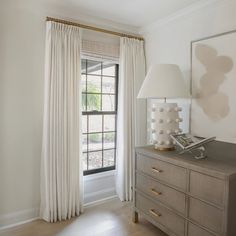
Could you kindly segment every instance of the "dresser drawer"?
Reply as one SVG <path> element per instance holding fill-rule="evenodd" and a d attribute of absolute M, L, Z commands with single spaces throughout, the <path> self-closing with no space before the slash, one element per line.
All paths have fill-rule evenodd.
<path fill-rule="evenodd" d="M 136 188 L 139 189 L 150 196 L 155 200 L 157 200 L 161 202 L 174 209 L 183 214 L 185 214 L 185 208 L 186 198 L 185 194 L 184 194 L 164 185 L 157 182 L 141 174 L 137 173 L 136 174 Z"/>
<path fill-rule="evenodd" d="M 189 223 L 188 226 L 188 234 L 186 235 L 191 236 L 214 236 L 214 235 L 199 227 L 191 223 Z"/>
<path fill-rule="evenodd" d="M 197 172 L 191 171 L 190 174 L 190 193 L 194 195 L 203 199 L 221 206 L 223 206 L 224 200 L 224 189 L 225 185 L 224 181 L 213 177 L 202 174 Z"/>
<path fill-rule="evenodd" d="M 184 235 L 185 225 L 185 220 L 182 218 L 176 215 L 167 209 L 163 207 L 158 204 L 154 203 L 148 199 L 138 193 L 136 193 L 136 207 L 151 217 L 154 221 L 159 223 L 161 224 L 172 231 L 176 233 L 175 234 L 179 236 L 183 236 Z"/>
<path fill-rule="evenodd" d="M 185 191 L 186 190 L 187 172 L 185 168 L 180 167 L 161 161 L 148 157 L 141 155 L 137 154 L 137 169 L 149 175 L 153 176 L 153 177 L 166 183 L 177 187 Z"/>
<path fill-rule="evenodd" d="M 217 233 L 221 233 L 222 229 L 223 216 L 223 212 L 219 209 L 200 201 L 196 199 L 190 197 L 189 208 L 189 217 L 192 221 L 193 220 L 203 226 Z"/>

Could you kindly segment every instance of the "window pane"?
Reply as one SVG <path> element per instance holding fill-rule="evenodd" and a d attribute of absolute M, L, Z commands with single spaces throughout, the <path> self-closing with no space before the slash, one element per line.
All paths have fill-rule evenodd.
<path fill-rule="evenodd" d="M 102 110 L 105 111 L 115 111 L 115 96 L 113 95 L 102 95 Z"/>
<path fill-rule="evenodd" d="M 113 148 L 115 148 L 115 132 L 108 132 L 110 133 L 106 133 L 102 134 L 104 135 L 103 139 L 104 138 L 103 142 L 104 141 L 103 147 L 104 145 L 104 149 Z"/>
<path fill-rule="evenodd" d="M 82 149 L 83 153 L 85 151 L 87 151 L 87 135 L 82 135 Z"/>
<path fill-rule="evenodd" d="M 85 75 L 86 71 L 86 60 L 82 60 L 81 67 L 82 73 L 84 73 Z"/>
<path fill-rule="evenodd" d="M 101 62 L 88 60 L 87 63 L 87 72 L 88 74 L 101 75 Z"/>
<path fill-rule="evenodd" d="M 86 102 L 87 97 L 86 94 L 82 94 L 82 111 L 86 111 L 87 107 L 86 109 L 86 104 L 87 100 Z"/>
<path fill-rule="evenodd" d="M 91 111 L 95 110 L 96 111 L 100 111 L 101 109 L 101 95 L 99 94 L 87 94 L 87 111 Z"/>
<path fill-rule="evenodd" d="M 102 151 L 97 151 L 99 152 L 92 152 L 88 153 L 89 166 L 88 169 L 92 169 L 101 168 L 102 166 Z"/>
<path fill-rule="evenodd" d="M 102 134 L 100 133 L 96 133 L 94 134 L 88 134 L 88 147 L 89 151 L 96 150 L 101 150 L 102 148 Z"/>
<path fill-rule="evenodd" d="M 104 131 L 115 131 L 115 115 L 104 115 Z"/>
<path fill-rule="evenodd" d="M 101 93 L 101 76 L 92 75 L 88 75 L 87 78 L 87 92 L 90 93 Z"/>
<path fill-rule="evenodd" d="M 83 153 L 82 160 L 83 166 L 83 170 L 87 170 L 87 153 Z"/>
<path fill-rule="evenodd" d="M 82 75 L 81 82 L 82 92 L 86 92 L 86 75 Z"/>
<path fill-rule="evenodd" d="M 83 115 L 82 118 L 82 131 L 83 133 L 87 133 L 87 115 Z"/>
<path fill-rule="evenodd" d="M 115 76 L 115 74 L 116 68 L 114 64 L 107 63 L 103 63 L 103 75 L 114 76 Z"/>
<path fill-rule="evenodd" d="M 102 115 L 90 115 L 89 118 L 89 133 L 96 132 L 102 132 Z"/>
<path fill-rule="evenodd" d="M 111 149 L 113 150 L 104 150 L 103 155 L 104 159 L 103 162 L 103 166 L 106 167 L 110 166 L 114 166 L 115 162 L 114 164 L 115 158 L 115 149 Z"/>
<path fill-rule="evenodd" d="M 105 93 L 113 93 L 114 95 L 115 91 L 115 78 L 111 77 L 103 77 L 102 82 L 102 92 Z"/>

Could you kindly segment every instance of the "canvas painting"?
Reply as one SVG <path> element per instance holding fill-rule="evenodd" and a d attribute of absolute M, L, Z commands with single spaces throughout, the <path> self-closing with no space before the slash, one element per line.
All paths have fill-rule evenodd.
<path fill-rule="evenodd" d="M 217 140 L 236 143 L 236 31 L 232 31 L 230 32 L 191 42 L 191 87 L 192 93 L 191 116 L 191 132 L 195 135 L 203 137 L 216 136 Z"/>

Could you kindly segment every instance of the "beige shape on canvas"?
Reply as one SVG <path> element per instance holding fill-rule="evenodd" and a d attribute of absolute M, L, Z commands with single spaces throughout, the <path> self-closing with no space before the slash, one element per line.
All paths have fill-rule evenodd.
<path fill-rule="evenodd" d="M 228 115 L 230 111 L 229 100 L 228 95 L 220 91 L 220 86 L 225 83 L 225 81 L 227 78 L 225 74 L 231 71 L 233 67 L 233 62 L 231 58 L 226 56 L 218 56 L 216 49 L 204 44 L 198 44 L 195 49 L 196 57 L 205 68 L 207 72 L 201 76 L 199 83 L 199 88 L 197 88 L 196 99 L 197 102 L 202 109 L 205 114 L 213 121 L 218 121 L 224 118 Z"/>

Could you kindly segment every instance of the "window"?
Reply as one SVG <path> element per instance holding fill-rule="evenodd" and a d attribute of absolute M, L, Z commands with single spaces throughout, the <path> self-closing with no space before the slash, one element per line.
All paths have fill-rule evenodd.
<path fill-rule="evenodd" d="M 117 107 L 118 72 L 118 64 L 115 64 L 109 61 L 96 61 L 84 59 L 82 61 L 82 105 L 83 113 L 82 111 L 83 143 L 83 165 L 84 175 L 115 169 L 116 149 L 116 129 Z"/>

